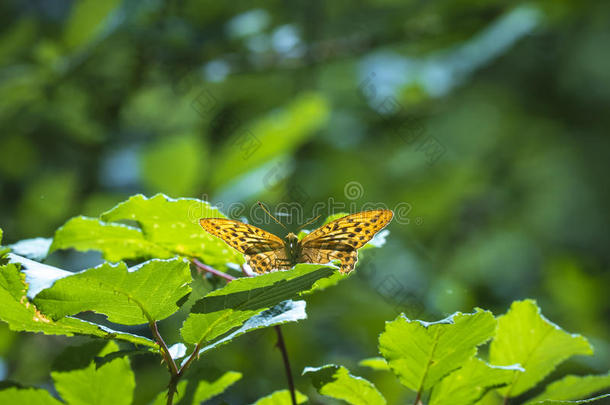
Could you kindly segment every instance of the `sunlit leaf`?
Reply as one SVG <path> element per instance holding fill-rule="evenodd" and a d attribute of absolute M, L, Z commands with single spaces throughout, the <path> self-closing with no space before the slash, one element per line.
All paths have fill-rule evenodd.
<path fill-rule="evenodd" d="M 57 391 L 64 400 L 72 405 L 120 404 L 131 405 L 135 383 L 135 378 L 127 358 L 118 358 L 98 368 L 92 360 L 86 368 L 67 371 L 56 371 L 51 373 Z M 105 348 L 100 352 L 100 357 L 119 349 L 114 342 L 109 342 Z"/>
<path fill-rule="evenodd" d="M 200 355 L 229 342 L 235 338 L 249 332 L 262 328 L 279 325 L 289 322 L 295 322 L 306 318 L 307 316 L 305 311 L 306 301 L 296 301 L 288 300 L 258 314 L 250 318 L 238 329 L 219 340 L 209 345 L 202 348 L 199 353 Z"/>
<path fill-rule="evenodd" d="M 544 391 L 526 403 L 529 405 L 533 405 L 534 403 L 546 400 L 578 400 L 601 391 L 610 389 L 610 374 L 604 375 L 593 375 L 581 376 L 569 375 L 546 386 Z"/>
<path fill-rule="evenodd" d="M 36 306 L 28 300 L 27 294 L 28 290 L 28 285 L 25 280 L 25 275 L 19 271 L 20 265 L 16 263 L 10 263 L 0 267 L 0 319 L 8 324 L 10 329 L 16 331 L 39 332 L 47 334 L 72 336 L 76 334 L 118 339 L 154 348 L 158 346 L 147 338 L 131 334 L 115 331 L 106 327 L 71 317 L 62 318 L 56 321 L 40 312 Z"/>
<path fill-rule="evenodd" d="M 384 358 L 380 357 L 372 357 L 374 358 L 369 358 L 361 360 L 358 364 L 361 366 L 372 368 L 372 369 L 382 371 L 389 371 L 391 370 L 387 362 Z"/>
<path fill-rule="evenodd" d="M 288 390 L 279 390 L 281 391 L 276 391 L 269 395 L 260 399 L 251 405 L 292 405 L 290 393 Z M 297 404 L 301 404 L 307 402 L 308 400 L 307 396 L 296 390 L 295 393 Z"/>
<path fill-rule="evenodd" d="M 274 306 L 283 301 L 300 297 L 302 292 L 309 290 L 316 280 L 332 275 L 337 269 L 326 265 L 298 264 L 293 270 L 273 272 L 254 277 L 245 277 L 234 280 L 222 288 L 213 291 L 196 302 L 191 309 L 191 313 L 185 322 L 181 331 L 184 340 L 189 343 L 196 343 L 203 339 L 209 341 L 222 334 L 241 325 L 248 319 L 266 309 Z"/>
<path fill-rule="evenodd" d="M 303 371 L 303 375 L 309 375 L 317 391 L 322 395 L 337 399 L 343 400 L 350 404 L 357 405 L 364 405 L 387 404 L 386 400 L 377 389 L 374 384 L 363 378 L 354 376 L 343 366 L 331 365 L 327 365 L 320 367 L 306 367 Z"/>
<path fill-rule="evenodd" d="M 605 394 L 592 398 L 570 401 L 572 400 L 545 400 L 538 402 L 530 403 L 533 405 L 571 405 L 584 404 L 595 403 L 604 399 L 610 398 L 610 394 Z M 602 402 L 606 404 L 606 401 Z"/>
<path fill-rule="evenodd" d="M 453 372 L 444 378 L 434 387 L 429 403 L 431 405 L 441 405 L 450 403 L 453 405 L 469 405 L 474 403 L 482 397 L 489 389 L 505 385 L 512 381 L 513 375 L 515 371 L 520 372 L 524 371 L 519 366 L 503 367 L 490 365 L 477 358 L 473 357 L 468 361 L 459 369 Z"/>
<path fill-rule="evenodd" d="M 128 325 L 147 323 L 152 320 L 161 320 L 179 310 L 178 301 L 190 292 L 191 275 L 188 262 L 182 259 L 172 259 L 166 260 L 154 259 L 130 269 L 123 263 L 112 265 L 107 263 L 58 280 L 50 287 L 42 291 L 35 297 L 34 302 L 46 314 L 56 319 L 86 311 L 93 311 L 107 315 L 110 321 Z"/>
<path fill-rule="evenodd" d="M 204 201 L 195 199 L 172 199 L 162 194 L 149 198 L 137 194 L 101 215 L 101 219 L 79 217 L 73 218 L 57 230 L 50 251 L 71 248 L 83 251 L 90 250 L 100 250 L 106 259 L 113 262 L 125 259 L 154 257 L 167 258 L 177 255 L 201 258 L 206 264 L 223 266 L 230 262 L 240 264 L 244 262 L 242 255 L 229 247 L 223 242 L 202 230 L 197 220 L 204 217 L 225 217 L 220 211 Z M 136 222 L 139 227 L 125 225 L 117 221 L 127 221 Z"/>
<path fill-rule="evenodd" d="M 232 371 L 228 371 L 216 380 L 211 382 L 200 380 L 194 393 L 192 403 L 194 405 L 198 405 L 224 392 L 229 387 L 242 378 L 242 373 Z M 174 397 L 174 403 L 179 403 L 187 396 L 188 388 L 188 381 L 184 380 L 177 384 L 177 391 Z M 152 405 L 165 405 L 167 398 L 167 392 L 165 391 L 158 394 Z"/>
<path fill-rule="evenodd" d="M 475 313 L 465 314 L 458 312 L 445 319 L 435 322 L 427 322 L 416 320 L 410 320 L 403 315 L 390 322 L 386 322 L 386 328 L 379 338 L 379 349 L 393 371 L 404 385 L 417 392 L 428 389 L 450 372 L 462 366 L 477 353 L 477 346 L 485 342 L 493 336 L 496 324 L 494 317 L 490 312 L 477 309 Z"/>
<path fill-rule="evenodd" d="M 62 405 L 63 403 L 54 398 L 49 392 L 43 389 L 31 388 L 26 388 L 11 387 L 0 390 L 0 403 L 5 404 L 17 404 L 40 405 Z"/>
<path fill-rule="evenodd" d="M 514 301 L 508 312 L 498 318 L 498 329 L 490 347 L 490 360 L 492 364 L 503 365 L 520 364 L 526 371 L 522 373 L 515 372 L 513 381 L 506 387 L 499 390 L 502 395 L 510 397 L 516 396 L 532 388 L 547 375 L 554 370 L 557 365 L 566 359 L 577 354 L 588 355 L 592 354 L 592 348 L 586 339 L 579 335 L 567 333 L 544 317 L 540 312 L 539 308 L 533 300 Z"/>

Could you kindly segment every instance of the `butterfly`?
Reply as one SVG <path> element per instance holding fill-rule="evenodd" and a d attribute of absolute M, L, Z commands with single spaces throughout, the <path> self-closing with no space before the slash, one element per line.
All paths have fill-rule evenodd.
<path fill-rule="evenodd" d="M 244 254 L 246 261 L 252 270 L 260 274 L 269 272 L 276 269 L 281 270 L 291 269 L 296 263 L 315 263 L 324 264 L 338 259 L 341 264 L 340 269 L 341 273 L 348 273 L 352 271 L 357 261 L 357 250 L 368 242 L 391 221 L 393 214 L 392 210 L 378 209 L 348 215 L 330 222 L 309 233 L 301 240 L 293 233 L 288 233 L 284 239 L 254 226 L 234 220 L 222 218 L 200 218 L 200 224 L 204 230 L 226 242 L 231 247 Z"/>

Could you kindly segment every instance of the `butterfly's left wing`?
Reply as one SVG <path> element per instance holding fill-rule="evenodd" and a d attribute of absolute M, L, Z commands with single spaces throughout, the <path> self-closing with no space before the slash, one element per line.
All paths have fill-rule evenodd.
<path fill-rule="evenodd" d="M 284 241 L 275 235 L 254 226 L 239 221 L 221 218 L 204 218 L 200 220 L 200 225 L 208 232 L 224 241 L 233 248 L 244 254 L 247 264 L 257 273 L 265 273 L 275 269 L 285 269 L 290 268 L 290 264 L 286 252 Z"/>
<path fill-rule="evenodd" d="M 357 261 L 357 250 L 371 240 L 375 234 L 385 227 L 391 220 L 394 213 L 390 210 L 381 209 L 379 210 L 365 211 L 343 217 L 322 226 L 306 236 L 300 242 L 300 256 L 297 262 L 306 263 L 326 263 L 336 259 L 341 261 L 340 272 L 347 273 L 352 271 Z"/>

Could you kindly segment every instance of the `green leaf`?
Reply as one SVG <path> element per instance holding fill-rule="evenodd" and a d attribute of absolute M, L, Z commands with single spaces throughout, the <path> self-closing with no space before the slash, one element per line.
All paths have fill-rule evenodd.
<path fill-rule="evenodd" d="M 197 343 L 201 341 L 210 341 L 216 337 L 232 329 L 241 325 L 248 319 L 265 309 L 272 307 L 283 301 L 301 297 L 301 292 L 309 290 L 314 283 L 321 278 L 330 276 L 337 269 L 326 265 L 298 264 L 293 270 L 273 272 L 254 277 L 245 277 L 234 280 L 222 288 L 212 291 L 194 304 L 189 315 L 184 324 L 181 333 L 186 343 Z"/>
<path fill-rule="evenodd" d="M 92 405 L 101 404 L 131 405 L 135 383 L 135 378 L 127 358 L 118 358 L 98 368 L 97 368 L 92 360 L 86 368 L 61 372 L 56 371 L 51 373 L 57 391 L 65 401 L 71 405 Z M 110 342 L 100 353 L 100 357 L 119 349 L 114 342 Z"/>
<path fill-rule="evenodd" d="M 130 269 L 123 263 L 113 265 L 106 263 L 99 266 L 58 280 L 49 288 L 42 291 L 35 297 L 34 302 L 42 311 L 55 319 L 85 311 L 93 311 L 107 315 L 109 321 L 127 325 L 134 325 L 161 320 L 171 315 L 179 309 L 177 302 L 190 291 L 191 276 L 188 261 L 181 259 L 172 259 L 166 260 L 154 259 Z"/>
<path fill-rule="evenodd" d="M 91 41 L 103 31 L 106 25 L 102 23 L 109 18 L 111 12 L 120 4 L 120 0 L 113 0 L 100 2 L 96 0 L 82 0 L 73 4 L 73 8 L 63 35 L 64 42 L 69 49 L 75 48 Z"/>
<path fill-rule="evenodd" d="M 265 397 L 261 398 L 252 405 L 292 405 L 290 393 L 288 390 L 279 390 L 281 391 L 276 391 L 269 395 Z M 296 390 L 295 393 L 297 404 L 301 404 L 307 402 L 308 400 L 307 396 Z"/>
<path fill-rule="evenodd" d="M 318 392 L 322 395 L 337 399 L 343 400 L 354 405 L 364 405 L 387 404 L 386 400 L 377 389 L 374 384 L 363 378 L 351 375 L 345 367 L 334 365 L 327 365 L 320 367 L 306 367 L 303 371 L 302 375 L 309 374 L 313 384 Z"/>
<path fill-rule="evenodd" d="M 115 331 L 104 326 L 74 318 L 68 317 L 55 321 L 40 312 L 34 304 L 27 298 L 28 286 L 25 280 L 25 274 L 20 271 L 20 263 L 10 263 L 0 267 L 0 319 L 8 324 L 10 329 L 16 331 L 39 332 L 52 335 L 61 335 L 72 336 L 76 334 L 88 335 L 105 338 L 118 339 L 158 349 L 157 345 L 149 339 L 132 334 Z"/>
<path fill-rule="evenodd" d="M 372 369 L 380 371 L 391 371 L 390 367 L 384 358 L 380 357 L 372 357 L 374 358 L 369 358 L 361 360 L 358 364 L 361 366 L 372 368 Z"/>
<path fill-rule="evenodd" d="M 546 400 L 538 402 L 532 403 L 532 405 L 573 405 L 580 404 L 593 403 L 606 398 L 610 398 L 610 394 L 605 394 L 592 398 L 572 401 L 568 400 Z"/>
<path fill-rule="evenodd" d="M 477 353 L 477 346 L 485 342 L 493 336 L 496 324 L 494 317 L 489 311 L 484 311 L 477 308 L 475 313 L 465 314 L 458 312 L 443 320 L 436 322 L 427 322 L 416 320 L 410 320 L 403 315 L 390 322 L 386 322 L 386 327 L 379 339 L 379 350 L 388 362 L 391 369 L 399 378 L 402 384 L 417 392 L 428 389 L 449 373 L 463 365 Z"/>
<path fill-rule="evenodd" d="M 6 389 L 0 390 L 0 403 L 5 404 L 16 404 L 39 405 L 63 405 L 63 403 L 52 397 L 50 393 L 44 389 L 11 387 Z"/>
<path fill-rule="evenodd" d="M 459 369 L 450 374 L 441 380 L 432 391 L 429 405 L 441 405 L 450 403 L 453 405 L 469 405 L 474 403 L 480 399 L 489 389 L 507 384 L 512 380 L 515 370 L 520 372 L 525 371 L 518 366 L 506 367 L 489 365 L 485 362 L 475 357 L 468 361 Z"/>
<path fill-rule="evenodd" d="M 146 239 L 142 231 L 137 228 L 121 224 L 106 223 L 97 219 L 80 216 L 71 219 L 56 231 L 50 248 L 49 253 L 62 249 L 74 248 L 79 251 L 97 250 L 101 251 L 105 259 L 112 262 L 116 262 L 125 259 L 134 259 L 144 257 L 152 257 L 167 258 L 173 256 L 172 252 Z"/>
<path fill-rule="evenodd" d="M 292 270 L 271 272 L 253 277 L 243 277 L 232 281 L 222 288 L 212 291 L 193 305 L 192 312 L 197 313 L 207 313 L 222 310 L 228 308 L 244 310 L 267 308 L 289 299 L 293 299 L 301 296 L 301 292 L 308 291 L 317 280 L 330 276 L 338 270 L 334 266 L 314 264 L 297 264 Z"/>
<path fill-rule="evenodd" d="M 76 217 L 57 230 L 50 252 L 60 249 L 73 248 L 81 251 L 98 250 L 102 252 L 106 260 L 113 261 L 145 257 L 168 258 L 177 255 L 200 258 L 207 264 L 214 266 L 223 266 L 229 263 L 244 263 L 243 255 L 231 248 L 224 242 L 204 231 L 199 224 L 199 219 L 206 217 L 221 218 L 225 217 L 220 211 L 204 201 L 196 199 L 172 199 L 162 194 L 158 194 L 150 198 L 139 195 L 133 196 L 101 215 L 101 220 L 81 217 Z M 140 228 L 117 223 L 118 221 L 135 221 Z"/>
<path fill-rule="evenodd" d="M 581 376 L 569 375 L 546 386 L 544 392 L 529 400 L 526 404 L 531 405 L 537 402 L 548 400 L 577 400 L 590 395 L 601 391 L 610 388 L 610 373 L 603 375 L 595 375 Z"/>
<path fill-rule="evenodd" d="M 289 322 L 295 322 L 299 320 L 306 319 L 307 316 L 305 311 L 306 301 L 293 301 L 289 300 L 279 304 L 274 307 L 264 311 L 258 315 L 256 315 L 247 320 L 243 326 L 225 337 L 201 349 L 199 355 L 211 350 L 215 349 L 224 344 L 228 343 L 235 338 L 249 332 L 259 329 L 272 326 L 279 325 Z"/>
<path fill-rule="evenodd" d="M 217 156 L 215 161 L 212 182 L 213 188 L 219 188 L 239 176 L 268 162 L 274 158 L 291 152 L 303 143 L 317 131 L 322 126 L 329 116 L 329 107 L 324 97 L 318 93 L 308 93 L 298 97 L 284 108 L 271 114 L 259 121 L 239 128 L 230 138 Z"/>
<path fill-rule="evenodd" d="M 211 382 L 202 380 L 197 383 L 197 387 L 194 393 L 192 403 L 194 405 L 198 405 L 224 392 L 229 387 L 242 378 L 242 374 L 238 372 L 228 371 L 215 381 Z M 174 403 L 177 404 L 185 398 L 188 391 L 188 381 L 184 380 L 178 383 L 177 388 L 177 392 L 174 396 Z M 157 395 L 152 405 L 166 405 L 167 391 L 163 391 Z"/>
<path fill-rule="evenodd" d="M 498 391 L 504 396 L 513 397 L 525 392 L 534 386 L 553 370 L 560 363 L 573 355 L 580 354 L 592 355 L 592 348 L 586 339 L 579 335 L 567 333 L 541 315 L 539 308 L 533 300 L 514 301 L 508 312 L 498 318 L 498 329 L 490 347 L 490 363 L 500 365 L 519 364 L 525 369 L 525 373 L 515 373 L 512 381 L 508 386 Z"/>
<path fill-rule="evenodd" d="M 193 405 L 199 404 L 212 398 L 222 393 L 230 386 L 242 378 L 242 374 L 238 372 L 230 371 L 211 383 L 204 380 L 200 381 L 194 396 Z"/>

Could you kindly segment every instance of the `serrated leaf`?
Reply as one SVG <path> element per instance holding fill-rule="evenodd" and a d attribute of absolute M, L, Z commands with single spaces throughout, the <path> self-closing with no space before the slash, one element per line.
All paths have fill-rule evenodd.
<path fill-rule="evenodd" d="M 199 404 L 212 398 L 224 392 L 229 387 L 242 378 L 242 374 L 238 372 L 230 371 L 211 383 L 204 380 L 199 382 L 194 396 L 193 405 Z"/>
<path fill-rule="evenodd" d="M 142 195 L 133 196 L 101 215 L 101 220 L 110 221 L 130 220 L 137 222 L 148 240 L 177 254 L 185 256 L 201 258 L 206 264 L 215 265 L 230 262 L 240 264 L 244 263 L 243 255 L 230 247 L 226 243 L 204 231 L 199 224 L 199 218 L 225 218 L 225 215 L 205 201 L 197 199 L 188 198 L 172 199 L 162 194 L 158 194 L 148 199 Z"/>
<path fill-rule="evenodd" d="M 161 193 L 149 198 L 139 195 L 133 196 L 101 215 L 101 219 L 81 217 L 74 217 L 57 230 L 50 248 L 50 252 L 61 249 L 73 248 L 80 251 L 95 250 L 101 251 L 106 260 L 114 262 L 126 259 L 147 258 L 169 258 L 177 255 L 200 258 L 207 264 L 214 266 L 224 266 L 228 263 L 244 263 L 243 256 L 220 240 L 201 229 L 197 220 L 206 217 L 225 217 L 220 211 L 204 201 L 196 199 L 171 199 Z M 135 221 L 139 227 L 125 225 L 117 221 Z"/>
<path fill-rule="evenodd" d="M 186 343 L 196 343 L 203 340 L 209 341 L 232 329 L 241 325 L 249 318 L 283 301 L 299 297 L 303 291 L 309 290 L 314 283 L 321 278 L 330 276 L 337 269 L 326 265 L 298 264 L 293 270 L 273 272 L 254 277 L 245 277 L 234 280 L 222 288 L 212 291 L 194 304 L 188 317 L 184 323 L 181 333 Z"/>
<path fill-rule="evenodd" d="M 532 405 L 535 403 L 546 400 L 578 400 L 582 398 L 601 391 L 610 388 L 610 373 L 603 375 L 593 375 L 581 376 L 569 375 L 546 386 L 543 392 L 530 400 L 525 404 Z"/>
<path fill-rule="evenodd" d="M 97 368 L 92 360 L 86 368 L 62 372 L 52 372 L 51 375 L 57 391 L 64 400 L 71 405 L 103 405 L 107 404 L 120 405 L 131 405 L 135 383 L 135 378 L 127 358 L 118 358 L 98 368 Z M 100 353 L 100 357 L 119 349 L 114 342 L 110 342 Z"/>
<path fill-rule="evenodd" d="M 399 378 L 402 384 L 417 392 L 428 389 L 449 373 L 463 365 L 477 353 L 477 346 L 485 342 L 493 336 L 496 324 L 494 317 L 489 311 L 484 311 L 477 308 L 475 313 L 465 314 L 458 312 L 443 320 L 429 323 L 417 320 L 409 320 L 404 314 L 397 317 L 394 321 L 386 322 L 386 328 L 379 338 L 379 349 L 393 371 Z"/>
<path fill-rule="evenodd" d="M 317 391 L 322 395 L 337 399 L 343 400 L 354 405 L 364 405 L 387 404 L 386 400 L 377 389 L 373 383 L 361 377 L 353 376 L 344 366 L 330 365 L 326 365 L 321 367 L 306 367 L 303 371 L 303 375 L 309 374 L 313 384 Z"/>
<path fill-rule="evenodd" d="M 97 250 L 102 252 L 104 259 L 114 262 L 126 259 L 133 259 L 145 257 L 154 257 L 165 258 L 173 256 L 172 252 L 147 240 L 140 229 L 122 224 L 104 222 L 98 219 L 80 216 L 71 219 L 56 231 L 49 252 L 64 249 L 73 248 L 79 251 Z"/>
<path fill-rule="evenodd" d="M 477 401 L 490 389 L 508 384 L 512 379 L 515 371 L 521 372 L 524 370 L 517 366 L 508 367 L 494 366 L 487 363 L 475 357 L 469 360 L 459 369 L 453 372 L 441 380 L 433 389 L 429 403 L 429 405 L 441 405 L 450 403 L 453 405 L 470 405 Z"/>
<path fill-rule="evenodd" d="M 569 334 L 542 316 L 539 308 L 533 300 L 515 301 L 506 314 L 498 317 L 498 327 L 496 335 L 490 346 L 490 362 L 499 365 L 519 364 L 525 369 L 525 373 L 515 373 L 513 380 L 507 387 L 498 391 L 504 396 L 513 397 L 525 392 L 534 386 L 553 370 L 560 363 L 573 355 L 582 354 L 592 354 L 592 348 L 586 339 L 579 335 Z"/>
<path fill-rule="evenodd" d="M 538 402 L 533 403 L 532 405 L 572 405 L 583 404 L 594 403 L 603 399 L 610 398 L 610 394 L 605 394 L 592 398 L 571 401 L 569 400 L 546 400 Z"/>
<path fill-rule="evenodd" d="M 204 347 L 200 350 L 199 355 L 211 350 L 215 349 L 224 344 L 228 343 L 235 338 L 249 332 L 267 327 L 279 325 L 289 322 L 294 322 L 307 318 L 305 310 L 306 305 L 305 301 L 293 301 L 289 300 L 279 304 L 252 317 L 245 322 L 241 327 L 225 337 L 209 345 Z"/>
<path fill-rule="evenodd" d="M 52 397 L 50 393 L 44 389 L 30 388 L 23 388 L 12 387 L 0 390 L 0 404 L 16 404 L 39 405 L 63 405 L 63 403 Z"/>
<path fill-rule="evenodd" d="M 267 308 L 285 300 L 297 298 L 303 292 L 308 291 L 317 280 L 330 276 L 338 269 L 334 266 L 313 264 L 297 264 L 292 270 L 271 272 L 254 277 L 244 277 L 231 281 L 222 288 L 212 291 L 193 305 L 192 312 L 197 313 L 207 313 L 230 308 L 244 310 Z"/>
<path fill-rule="evenodd" d="M 94 311 L 108 316 L 108 321 L 128 325 L 133 325 L 162 320 L 179 310 L 178 301 L 190 292 L 191 275 L 188 262 L 183 259 L 172 259 L 166 260 L 154 259 L 129 269 L 123 262 L 116 265 L 105 263 L 99 266 L 58 280 L 49 288 L 43 290 L 34 299 L 35 304 L 45 313 L 56 319 L 86 311 Z"/>
<path fill-rule="evenodd" d="M 276 391 L 269 395 L 259 399 L 251 405 L 292 405 L 290 393 L 288 390 L 279 390 L 281 391 Z M 303 394 L 297 390 L 295 390 L 295 395 L 297 404 L 301 404 L 308 401 L 308 397 Z"/>
<path fill-rule="evenodd" d="M 384 358 L 380 357 L 372 357 L 374 358 L 369 358 L 361 360 L 358 364 L 361 366 L 368 367 L 375 370 L 382 371 L 391 371 L 391 370 L 388 364 Z"/>
<path fill-rule="evenodd" d="M 68 317 L 55 321 L 40 312 L 34 304 L 27 298 L 28 286 L 25 280 L 25 275 L 19 271 L 20 263 L 10 263 L 0 267 L 0 319 L 8 324 L 10 329 L 15 331 L 40 332 L 47 334 L 72 336 L 76 334 L 88 335 L 110 339 L 118 339 L 158 349 L 158 347 L 154 342 L 147 338 L 127 333 L 119 332 L 100 325 L 74 318 Z"/>
<path fill-rule="evenodd" d="M 242 374 L 238 372 L 228 371 L 215 381 L 211 382 L 201 380 L 197 383 L 197 387 L 193 395 L 192 404 L 194 405 L 198 405 L 222 393 L 233 384 L 242 378 Z M 188 381 L 183 380 L 178 383 L 177 388 L 177 392 L 174 396 L 174 403 L 177 404 L 183 402 L 183 398 L 188 398 L 187 394 L 188 390 Z M 158 394 L 152 404 L 153 405 L 166 405 L 167 392 L 165 391 Z"/>

